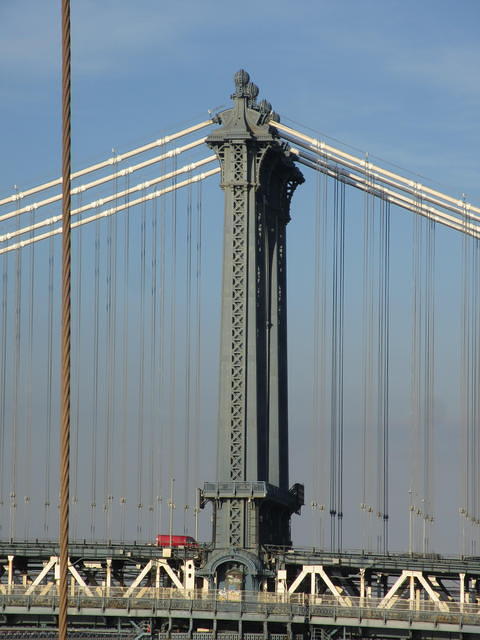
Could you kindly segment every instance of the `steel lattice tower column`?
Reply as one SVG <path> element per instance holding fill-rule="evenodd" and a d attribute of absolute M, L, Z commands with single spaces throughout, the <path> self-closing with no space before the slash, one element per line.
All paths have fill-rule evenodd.
<path fill-rule="evenodd" d="M 207 138 L 207 144 L 217 152 L 222 171 L 221 186 L 225 194 L 225 210 L 218 450 L 217 482 L 206 482 L 202 494 L 203 501 L 212 500 L 214 507 L 214 543 L 216 549 L 246 549 L 258 553 L 262 544 L 290 545 L 290 515 L 303 504 L 303 487 L 296 485 L 289 491 L 288 464 L 287 334 L 286 283 L 286 225 L 289 220 L 290 201 L 296 186 L 303 182 L 303 176 L 291 159 L 286 147 L 279 140 L 273 125 L 278 118 L 267 101 L 256 102 L 258 88 L 250 82 L 248 73 L 242 70 L 235 74 L 235 92 L 232 96 L 234 106 L 218 116 L 219 128 Z"/>

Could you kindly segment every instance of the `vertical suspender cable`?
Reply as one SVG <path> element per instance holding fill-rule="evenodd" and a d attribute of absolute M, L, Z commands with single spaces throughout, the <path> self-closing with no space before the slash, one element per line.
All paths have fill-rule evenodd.
<path fill-rule="evenodd" d="M 367 444 L 368 410 L 369 406 L 368 399 L 368 363 L 370 355 L 369 346 L 367 340 L 368 334 L 367 311 L 369 307 L 367 297 L 369 290 L 370 279 L 369 278 L 370 236 L 369 213 L 369 194 L 367 190 L 364 194 L 364 221 L 363 244 L 363 287 L 362 310 L 362 366 L 363 370 L 362 391 L 362 493 L 360 508 L 362 512 L 363 535 L 364 537 L 363 548 L 368 549 L 368 539 L 366 522 L 363 518 L 363 513 L 366 513 L 367 505 Z M 367 173 L 364 179 L 368 180 Z"/>
<path fill-rule="evenodd" d="M 17 497 L 16 493 L 17 489 L 17 454 L 19 422 L 20 411 L 19 400 L 19 394 L 21 374 L 21 312 L 22 290 L 22 278 L 21 274 L 22 264 L 22 258 L 21 251 L 19 248 L 15 253 L 15 352 L 13 378 L 14 382 L 14 403 L 12 431 L 11 460 L 11 491 L 10 496 L 11 500 L 10 505 L 11 509 L 10 526 L 10 539 L 15 538 L 16 532 L 16 519 Z M 20 218 L 18 215 L 17 220 L 18 229 L 20 227 Z"/>
<path fill-rule="evenodd" d="M 470 471 L 469 464 L 470 460 L 469 435 L 470 431 L 469 398 L 469 385 L 470 381 L 468 367 L 470 351 L 469 344 L 469 330 L 470 308 L 471 301 L 469 283 L 469 250 L 471 246 L 470 240 L 465 233 L 462 238 L 462 284 L 461 315 L 462 337 L 460 391 L 461 397 L 462 431 L 462 446 L 461 483 L 462 490 L 461 503 L 459 510 L 460 518 L 460 551 L 461 555 L 466 555 L 465 542 L 465 529 L 468 510 Z"/>
<path fill-rule="evenodd" d="M 70 218 L 71 200 L 70 196 L 71 184 L 71 150 L 70 109 L 70 5 L 69 0 L 62 0 L 62 127 L 63 131 L 62 142 L 62 191 L 63 195 L 62 220 L 62 336 L 61 414 L 60 461 L 60 589 L 59 612 L 59 640 L 67 640 L 67 595 L 69 516 L 69 467 L 70 445 L 70 329 L 71 255 Z"/>
<path fill-rule="evenodd" d="M 34 366 L 33 357 L 33 327 L 35 292 L 35 245 L 32 245 L 30 253 L 29 290 L 29 310 L 28 333 L 28 354 L 27 377 L 27 409 L 26 432 L 26 458 L 25 462 L 26 484 L 26 490 L 24 499 L 26 512 L 25 516 L 24 531 L 25 529 L 24 539 L 28 541 L 29 533 L 30 515 L 29 511 L 31 486 L 32 446 L 33 398 L 33 370 Z M 33 210 L 32 223 L 35 223 L 35 210 Z M 33 230 L 30 236 L 33 237 Z"/>
<path fill-rule="evenodd" d="M 77 539 L 78 515 L 78 504 L 79 500 L 78 491 L 78 484 L 79 476 L 78 472 L 79 450 L 80 427 L 81 387 L 80 381 L 81 359 L 81 350 L 82 344 L 81 337 L 82 321 L 82 276 L 83 272 L 82 265 L 82 242 L 83 228 L 80 226 L 76 232 L 77 246 L 77 262 L 78 266 L 77 270 L 76 313 L 75 323 L 76 335 L 76 352 L 77 356 L 76 375 L 75 423 L 75 427 L 73 449 L 73 496 L 72 500 L 73 508 L 73 539 Z M 80 192 L 78 204 L 81 208 L 82 202 L 82 198 Z"/>
<path fill-rule="evenodd" d="M 334 239 L 332 309 L 332 376 L 331 399 L 331 453 L 333 466 L 330 475 L 330 512 L 332 524 L 331 537 L 332 550 L 336 547 L 339 552 L 342 548 L 343 498 L 343 344 L 344 322 L 344 260 L 345 238 L 345 184 L 336 180 L 334 195 Z"/>
<path fill-rule="evenodd" d="M 151 337 L 150 352 L 150 373 L 149 396 L 150 430 L 148 470 L 149 480 L 149 511 L 150 515 L 149 526 L 149 531 L 153 533 L 154 529 L 155 502 L 154 500 L 155 492 L 155 459 L 158 467 L 160 461 L 156 454 L 157 450 L 159 422 L 156 410 L 156 397 L 158 393 L 156 386 L 157 346 L 157 256 L 158 203 L 156 198 L 152 206 L 151 233 L 151 276 L 150 299 L 150 333 Z"/>
<path fill-rule="evenodd" d="M 320 370 L 323 361 L 320 338 L 322 334 L 321 315 L 321 283 L 325 275 L 321 268 L 324 257 L 321 251 L 322 225 L 325 214 L 321 206 L 321 188 L 324 177 L 322 173 L 317 172 L 316 179 L 315 220 L 315 240 L 314 253 L 315 257 L 314 286 L 314 333 L 313 337 L 314 347 L 314 363 L 312 397 L 313 402 L 312 429 L 312 453 L 311 467 L 314 475 L 312 480 L 313 492 L 312 510 L 314 515 L 321 502 L 319 498 L 321 481 L 320 476 L 322 465 L 318 463 L 322 448 L 321 437 L 322 422 L 321 414 L 324 404 L 322 395 L 323 385 L 323 375 L 320 379 Z M 322 545 L 320 538 L 321 532 L 318 526 L 319 522 L 316 517 L 312 528 L 313 536 L 313 546 Z"/>
<path fill-rule="evenodd" d="M 185 356 L 185 401 L 186 411 L 185 422 L 184 445 L 185 481 L 184 490 L 184 511 L 183 526 L 184 534 L 188 532 L 187 518 L 189 506 L 190 482 L 191 475 L 190 471 L 190 447 L 191 425 L 191 334 L 192 319 L 191 317 L 192 297 L 192 186 L 190 185 L 188 189 L 187 204 L 186 245 L 186 279 L 187 283 L 186 292 L 186 311 L 185 315 L 186 319 Z"/>
<path fill-rule="evenodd" d="M 144 387 L 145 365 L 145 299 L 146 277 L 146 204 L 143 202 L 141 214 L 141 233 L 140 256 L 140 336 L 139 353 L 140 357 L 139 368 L 138 407 L 137 472 L 137 539 L 141 537 L 142 529 L 143 487 L 143 452 L 144 430 Z"/>
<path fill-rule="evenodd" d="M 1 391 L 0 404 L 0 506 L 2 519 L 5 523 L 6 519 L 1 512 L 5 506 L 6 498 L 5 490 L 6 484 L 4 480 L 5 476 L 5 452 L 6 436 L 5 432 L 6 412 L 7 388 L 7 340 L 8 318 L 8 264 L 9 258 L 8 254 L 2 257 L 3 262 L 2 277 L 2 317 L 1 350 L 1 366 L 0 370 L 1 378 L 0 393 Z"/>
<path fill-rule="evenodd" d="M 104 499 L 105 533 L 107 539 L 111 539 L 111 510 L 113 498 L 112 494 L 111 463 L 112 431 L 115 423 L 114 419 L 115 407 L 114 403 L 115 397 L 115 379 L 116 367 L 115 348 L 116 326 L 116 273 L 117 239 L 117 216 L 111 216 L 108 221 L 107 242 L 107 253 L 106 320 L 107 324 L 106 347 L 106 375 L 107 395 L 106 418 L 106 428 L 104 458 Z M 118 179 L 116 175 L 117 171 L 116 160 L 115 163 L 115 177 L 113 183 L 115 205 L 117 205 Z"/>
<path fill-rule="evenodd" d="M 465 367 L 465 391 L 466 443 L 465 467 L 466 481 L 465 511 L 464 516 L 462 553 L 467 554 L 471 553 L 471 535 L 472 531 L 471 522 L 473 515 L 473 495 L 474 491 L 475 459 L 473 450 L 474 436 L 474 428 L 473 401 L 472 394 L 476 391 L 473 387 L 473 336 L 474 313 L 472 309 L 474 300 L 474 289 L 472 269 L 474 261 L 474 243 L 468 243 L 466 258 L 466 283 L 465 333 L 466 350 Z"/>
<path fill-rule="evenodd" d="M 433 462 L 434 458 L 434 412 L 433 407 L 435 383 L 435 225 L 434 221 L 428 221 L 427 234 L 426 238 L 427 248 L 426 315 L 425 324 L 426 335 L 425 342 L 426 353 L 425 380 L 425 416 L 425 465 L 426 469 L 425 480 L 425 525 L 426 530 L 425 543 L 425 551 L 428 551 L 429 541 L 429 536 L 428 532 L 433 522 L 434 488 L 433 476 L 434 468 Z"/>
<path fill-rule="evenodd" d="M 94 349 L 93 356 L 93 374 L 92 378 L 93 392 L 91 431 L 91 446 L 90 450 L 91 462 L 91 469 L 90 506 L 91 510 L 90 517 L 90 537 L 93 542 L 96 528 L 96 517 L 97 475 L 97 449 L 99 425 L 99 361 L 100 301 L 100 224 L 97 220 L 95 224 L 94 259 L 94 326 L 93 345 Z"/>
<path fill-rule="evenodd" d="M 160 339 L 158 365 L 158 375 L 159 393 L 157 394 L 158 400 L 158 410 L 157 414 L 160 419 L 158 460 L 160 460 L 159 471 L 159 484 L 157 500 L 158 504 L 158 531 L 161 533 L 163 497 L 162 496 L 164 476 L 163 469 L 168 470 L 167 457 L 168 451 L 168 447 L 164 446 L 170 436 L 166 422 L 166 409 L 167 405 L 166 384 L 166 306 L 166 294 L 165 290 L 166 286 L 166 198 L 160 199 L 160 213 L 159 246 L 160 259 L 159 272 L 160 291 L 159 308 Z"/>
<path fill-rule="evenodd" d="M 311 504 L 315 520 L 315 545 L 324 548 L 325 544 L 323 526 L 323 516 L 328 499 L 327 495 L 328 479 L 328 466 L 332 464 L 327 449 L 327 437 L 326 428 L 328 412 L 327 399 L 331 377 L 327 371 L 327 354 L 330 347 L 330 341 L 327 337 L 328 329 L 328 303 L 327 268 L 330 244 L 329 229 L 328 194 L 328 179 L 325 174 L 317 172 L 315 215 L 315 271 L 314 316 L 314 359 L 313 390 L 312 449 L 313 456 L 312 465 L 314 472 L 313 484 L 314 488 L 314 499 Z"/>
<path fill-rule="evenodd" d="M 379 388 L 381 392 L 381 412 L 379 418 L 381 422 L 382 438 L 382 501 L 381 505 L 383 524 L 383 552 L 388 553 L 388 529 L 389 511 L 388 507 L 389 481 L 388 473 L 389 463 L 389 288 L 390 250 L 390 206 L 388 202 L 382 201 L 382 269 L 381 308 L 381 339 L 382 357 L 380 365 L 381 369 L 381 384 Z"/>
<path fill-rule="evenodd" d="M 373 422 L 372 410 L 374 385 L 373 380 L 373 361 L 374 357 L 373 348 L 374 310 L 374 272 L 373 268 L 374 236 L 374 210 L 375 200 L 373 195 L 367 191 L 364 196 L 364 231 L 363 254 L 363 299 L 362 306 L 363 328 L 363 397 L 362 418 L 363 422 L 362 437 L 362 497 L 361 508 L 363 515 L 365 549 L 371 550 L 370 530 L 371 516 L 373 512 L 371 494 L 372 485 L 371 478 L 371 451 L 372 447 L 371 436 L 371 426 Z M 366 181 L 373 183 L 366 170 Z"/>
<path fill-rule="evenodd" d="M 202 316 L 201 297 L 202 271 L 202 181 L 197 183 L 197 232 L 196 255 L 196 278 L 195 282 L 196 320 L 195 324 L 196 328 L 196 338 L 195 387 L 194 391 L 195 397 L 195 419 L 193 423 L 192 444 L 192 450 L 195 451 L 192 462 L 192 475 L 196 483 L 198 474 L 198 462 L 199 424 L 201 413 L 201 387 L 200 389 L 202 356 L 201 345 Z M 199 506 L 195 500 L 195 539 L 198 539 L 198 524 Z"/>
<path fill-rule="evenodd" d="M 422 385 L 421 332 L 423 307 L 422 302 L 422 288 L 421 252 L 423 241 L 423 221 L 419 215 L 415 215 L 413 223 L 412 262 L 412 339 L 411 368 L 412 374 L 411 383 L 412 421 L 412 462 L 410 491 L 411 495 L 411 509 L 414 516 L 421 516 L 420 503 L 419 504 L 421 486 L 420 469 L 420 453 L 422 449 L 421 434 L 421 397 Z M 413 528 L 414 520 L 412 517 L 411 546 L 413 552 L 415 549 L 415 532 Z"/>
<path fill-rule="evenodd" d="M 378 263 L 379 287 L 377 328 L 378 336 L 377 359 L 377 381 L 378 383 L 376 424 L 377 428 L 377 516 L 380 522 L 383 515 L 383 445 L 384 428 L 383 417 L 384 383 L 383 378 L 384 342 L 383 327 L 384 297 L 384 274 L 385 260 L 384 227 L 385 223 L 384 214 L 384 203 L 382 200 L 380 211 L 379 265 Z M 383 536 L 379 530 L 377 533 L 377 552 L 381 550 L 382 546 Z"/>
<path fill-rule="evenodd" d="M 171 387 L 170 394 L 170 446 L 168 451 L 169 461 L 169 472 L 170 482 L 172 483 L 175 466 L 175 457 L 176 445 L 175 441 L 176 429 L 176 303 L 177 243 L 177 194 L 175 189 L 172 194 L 171 227 L 172 236 L 171 241 L 172 274 L 170 302 L 171 300 L 170 319 L 170 331 L 171 335 L 170 352 L 170 372 L 171 378 L 170 383 Z M 175 155 L 173 161 L 173 171 L 177 170 L 177 160 Z M 170 507 L 172 517 L 174 506 L 171 499 L 171 503 Z M 176 186 L 176 176 L 173 179 L 173 186 Z"/>
<path fill-rule="evenodd" d="M 337 510 L 338 524 L 338 542 L 337 547 L 339 551 L 342 551 L 343 545 L 343 467 L 344 463 L 343 459 L 344 455 L 344 395 L 343 391 L 344 383 L 344 358 L 343 354 L 344 346 L 344 283 L 345 229 L 345 183 L 341 182 L 339 186 L 340 208 L 340 238 L 339 251 L 340 255 L 339 274 L 339 310 L 338 317 L 339 321 L 338 340 L 338 426 L 339 433 L 338 440 L 338 506 Z"/>
<path fill-rule="evenodd" d="M 467 554 L 471 552 L 471 534 L 472 530 L 471 523 L 473 517 L 474 469 L 475 462 L 474 451 L 474 435 L 473 394 L 475 390 L 473 387 L 473 373 L 474 369 L 472 349 L 473 349 L 473 328 L 474 324 L 473 319 L 474 315 L 473 304 L 474 299 L 473 295 L 474 287 L 472 273 L 474 247 L 470 244 L 468 258 L 468 289 L 467 294 L 469 301 L 469 310 L 467 318 L 468 331 L 467 336 L 468 357 L 467 362 L 467 381 L 466 390 L 468 435 L 467 444 L 468 450 L 467 457 L 467 467 L 468 471 L 466 523 L 467 527 L 467 538 L 465 541 L 465 551 Z"/>
<path fill-rule="evenodd" d="M 473 352 L 474 347 L 475 305 L 474 307 L 476 285 L 473 271 L 475 248 L 474 244 L 468 242 L 467 246 L 466 279 L 466 321 L 465 325 L 466 343 L 466 375 L 465 394 L 467 437 L 466 444 L 467 448 L 466 455 L 466 504 L 463 543 L 464 553 L 471 553 L 472 539 L 472 522 L 474 518 L 474 509 L 473 498 L 475 490 L 475 456 L 474 452 L 475 428 L 474 401 L 473 397 L 476 392 L 474 385 L 474 378 L 475 360 Z"/>
<path fill-rule="evenodd" d="M 469 552 L 473 555 L 477 555 L 477 545 L 479 518 L 479 500 L 480 492 L 478 486 L 479 471 L 478 466 L 480 442 L 478 422 L 478 333 L 479 326 L 478 317 L 479 249 L 478 240 L 475 239 L 472 247 L 471 274 L 471 283 L 469 296 L 471 300 L 469 325 L 470 323 L 470 354 L 469 390 L 470 400 L 469 407 L 471 431 L 471 461 L 470 466 L 472 478 L 471 483 L 470 536 L 471 548 Z"/>
<path fill-rule="evenodd" d="M 6 484 L 4 480 L 5 476 L 5 457 L 6 435 L 5 431 L 6 415 L 7 380 L 6 376 L 7 368 L 7 327 L 8 317 L 7 313 L 8 291 L 8 266 L 9 258 L 8 254 L 3 256 L 2 281 L 2 297 L 1 320 L 1 351 L 0 374 L 1 378 L 0 391 L 0 491 L 0 517 L 2 517 L 2 521 L 6 521 L 6 517 L 3 516 L 3 510 L 5 506 L 6 498 L 5 490 Z"/>
<path fill-rule="evenodd" d="M 124 541 L 125 537 L 127 494 L 127 481 L 129 475 L 127 471 L 127 429 L 129 421 L 128 404 L 129 388 L 129 337 L 128 333 L 129 327 L 129 284 L 130 280 L 129 276 L 130 234 L 130 213 L 127 208 L 125 219 L 124 244 L 124 280 L 125 284 L 123 298 L 123 355 L 124 359 L 123 366 L 123 387 L 122 412 L 123 416 L 122 431 L 122 471 L 120 480 L 121 486 L 121 494 L 120 498 L 121 512 L 121 540 Z M 129 188 L 129 175 L 127 172 L 125 186 L 127 191 Z"/>
<path fill-rule="evenodd" d="M 322 471 L 320 482 L 322 493 L 320 508 L 323 513 L 328 502 L 328 479 L 329 467 L 332 463 L 327 447 L 328 435 L 326 426 L 328 421 L 328 406 L 327 402 L 329 387 L 331 380 L 327 355 L 330 348 L 329 321 L 329 287 L 327 286 L 329 257 L 331 242 L 331 231 L 329 213 L 329 178 L 322 173 L 323 182 L 321 196 L 321 207 L 323 212 L 321 230 L 321 241 L 320 250 L 322 254 L 321 263 L 321 273 L 323 277 L 320 281 L 322 286 L 320 298 L 321 312 L 320 348 L 321 358 L 321 366 L 320 370 L 321 378 L 320 396 L 321 420 L 321 443 L 320 462 L 319 466 Z M 320 529 L 322 548 L 327 547 L 321 522 Z"/>
<path fill-rule="evenodd" d="M 335 551 L 336 536 L 337 494 L 337 488 L 336 484 L 337 478 L 337 379 L 338 351 L 337 347 L 338 333 L 338 325 L 337 321 L 338 307 L 338 181 L 334 180 L 334 187 L 333 212 L 334 219 L 333 228 L 333 257 L 332 290 L 332 327 L 331 350 L 331 376 L 330 439 L 330 516 L 331 523 L 330 538 L 330 545 L 331 551 Z"/>
<path fill-rule="evenodd" d="M 331 377 L 328 371 L 327 355 L 330 343 L 328 322 L 329 314 L 328 310 L 329 290 L 327 285 L 328 257 L 331 238 L 331 229 L 329 223 L 329 180 L 326 175 L 322 174 L 323 183 L 321 197 L 321 203 L 323 214 L 321 233 L 321 251 L 322 255 L 321 268 L 322 277 L 321 306 L 321 331 L 320 335 L 321 355 L 321 373 L 322 379 L 321 389 L 322 443 L 322 449 L 320 455 L 320 467 L 323 471 L 321 479 L 322 497 L 320 508 L 322 512 L 325 510 L 328 499 L 327 493 L 328 481 L 329 453 L 327 449 L 328 436 L 326 428 L 327 420 L 327 408 L 328 386 Z M 320 529 L 322 548 L 327 547 L 321 522 Z"/>
<path fill-rule="evenodd" d="M 479 465 L 480 453 L 479 412 L 478 390 L 479 380 L 479 335 L 480 323 L 478 310 L 479 300 L 480 264 L 480 244 L 478 239 L 475 239 L 473 248 L 474 256 L 472 303 L 473 314 L 471 319 L 473 336 L 472 359 L 473 370 L 472 379 L 472 413 L 473 415 L 472 424 L 475 434 L 475 442 L 473 468 L 475 472 L 473 480 L 474 484 L 475 492 L 474 532 L 474 543 L 472 550 L 473 556 L 478 553 L 479 533 L 480 515 L 479 505 L 480 499 L 480 491 L 479 487 L 480 475 Z"/>
<path fill-rule="evenodd" d="M 49 529 L 50 491 L 51 459 L 52 406 L 53 400 L 53 299 L 54 277 L 54 267 L 55 263 L 54 254 L 54 239 L 52 235 L 49 242 L 49 270 L 48 293 L 48 330 L 47 353 L 47 385 L 46 400 L 47 404 L 46 411 L 46 423 L 47 435 L 45 443 L 46 451 L 45 480 L 44 526 L 44 534 L 47 536 Z"/>
<path fill-rule="evenodd" d="M 410 512 L 409 517 L 409 552 L 412 553 L 415 549 L 415 532 L 414 527 L 416 511 L 416 497 L 418 488 L 417 479 L 417 458 L 418 454 L 416 445 L 418 438 L 417 398 L 418 390 L 417 345 L 418 336 L 417 327 L 417 317 L 418 313 L 417 304 L 418 297 L 417 290 L 419 286 L 418 277 L 418 226 L 420 221 L 418 215 L 414 215 L 412 219 L 412 245 L 411 262 L 412 271 L 411 284 L 412 288 L 411 301 L 411 335 L 410 368 L 411 372 L 410 381 L 410 410 L 411 418 L 409 478 L 409 499 L 410 503 L 409 508 Z"/>

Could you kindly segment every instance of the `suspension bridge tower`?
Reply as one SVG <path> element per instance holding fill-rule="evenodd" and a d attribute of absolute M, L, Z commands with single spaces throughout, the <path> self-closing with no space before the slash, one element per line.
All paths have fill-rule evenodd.
<path fill-rule="evenodd" d="M 235 74 L 235 91 L 232 96 L 234 106 L 217 116 L 219 128 L 207 138 L 207 143 L 217 154 L 221 168 L 221 185 L 225 195 L 224 245 L 220 366 L 220 399 L 218 433 L 217 482 L 205 482 L 201 503 L 213 502 L 213 551 L 204 570 L 218 585 L 239 578 L 243 588 L 258 588 L 262 580 L 262 545 L 291 545 L 290 518 L 303 505 L 303 486 L 298 484 L 289 487 L 287 357 L 286 235 L 291 199 L 296 187 L 305 180 L 292 160 L 286 145 L 281 143 L 273 126 L 278 117 L 265 99 L 257 103 L 258 87 L 250 81 L 249 74 L 243 69 Z"/>

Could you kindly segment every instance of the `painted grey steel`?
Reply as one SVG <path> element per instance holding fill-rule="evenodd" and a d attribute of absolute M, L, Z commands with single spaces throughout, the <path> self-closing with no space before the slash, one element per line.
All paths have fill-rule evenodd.
<path fill-rule="evenodd" d="M 480 582 L 480 556 L 442 556 L 438 554 L 396 553 L 383 554 L 364 551 L 345 551 L 341 553 L 305 548 L 282 549 L 277 547 L 267 547 L 266 550 L 270 557 L 275 557 L 275 563 L 284 566 L 322 565 L 326 567 L 342 567 L 352 569 L 366 568 L 389 575 L 405 570 L 420 570 L 443 579 L 455 576 L 462 572 L 474 577 Z M 90 560 L 98 560 L 105 566 L 108 557 L 116 560 L 133 561 L 132 569 L 138 564 L 143 566 L 148 560 L 159 557 L 159 548 L 151 544 L 138 544 L 110 541 L 101 542 L 71 541 L 69 545 L 70 556 Z M 59 554 L 58 542 L 34 541 L 29 542 L 15 541 L 0 541 L 0 566 L 5 566 L 8 562 L 8 556 L 18 557 L 23 571 L 30 572 L 30 567 L 36 564 L 42 568 L 50 557 Z M 198 556 L 209 552 L 211 545 L 202 545 L 197 549 L 172 549 L 172 556 L 181 558 Z M 218 483 L 208 483 L 213 489 Z M 102 581 L 106 577 L 102 573 Z"/>
<path fill-rule="evenodd" d="M 105 621 L 135 620 L 138 626 L 142 619 L 157 623 L 162 619 L 171 629 L 186 627 L 186 622 L 194 618 L 204 625 L 216 630 L 229 620 L 263 623 L 265 630 L 263 638 L 271 638 L 271 628 L 295 628 L 317 638 L 321 630 L 345 628 L 354 638 L 379 637 L 399 638 L 408 637 L 429 638 L 458 638 L 462 637 L 479 638 L 478 613 L 469 613 L 460 611 L 445 613 L 433 610 L 412 610 L 408 609 L 380 610 L 362 606 L 344 608 L 328 602 L 319 605 L 301 601 L 297 604 L 289 603 L 261 601 L 259 594 L 245 594 L 237 600 L 224 601 L 219 593 L 203 597 L 199 593 L 198 598 L 158 598 L 146 597 L 126 599 L 111 597 L 101 597 L 86 599 L 79 597 L 69 597 L 69 614 L 71 629 L 77 624 L 85 631 L 97 628 L 92 622 L 98 617 Z M 37 618 L 43 630 L 51 628 L 58 613 L 58 596 L 28 597 L 11 594 L 0 594 L 0 610 L 6 617 L 27 615 Z M 115 638 L 115 627 L 121 627 L 118 623 L 110 626 L 110 632 Z M 192 637 L 191 629 L 183 636 L 188 639 Z M 279 633 L 282 638 L 288 635 Z M 214 635 L 223 637 L 223 633 Z"/>
<path fill-rule="evenodd" d="M 290 544 L 290 517 L 301 505 L 301 488 L 289 489 L 287 366 L 286 252 L 285 230 L 290 217 L 290 201 L 296 186 L 303 182 L 303 177 L 276 133 L 269 123 L 277 118 L 266 100 L 257 103 L 258 88 L 250 82 L 248 73 L 242 70 L 235 74 L 234 106 L 217 116 L 220 127 L 207 138 L 207 143 L 217 154 L 221 168 L 221 186 L 225 195 L 219 423 L 218 432 L 218 483 L 263 482 L 279 490 L 263 496 L 234 494 L 212 496 L 206 484 L 203 497 L 214 502 L 214 542 L 216 548 L 258 549 L 261 544 Z"/>

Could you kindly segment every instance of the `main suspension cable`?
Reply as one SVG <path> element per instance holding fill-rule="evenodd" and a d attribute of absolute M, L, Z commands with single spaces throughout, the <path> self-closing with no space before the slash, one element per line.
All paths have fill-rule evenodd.
<path fill-rule="evenodd" d="M 109 217 L 146 201 L 168 194 L 191 184 L 208 178 L 213 175 L 220 173 L 220 166 L 209 171 L 196 175 L 189 179 L 174 184 L 166 188 L 152 192 L 144 196 L 131 201 L 127 204 L 118 205 L 112 208 L 104 210 L 89 217 L 78 220 L 72 224 L 72 230 L 100 219 Z M 0 255 L 4 254 L 31 244 L 62 233 L 62 226 L 58 228 L 36 236 L 32 239 L 27 239 L 0 249 Z M 4 241 L 9 239 L 4 237 Z"/>
<path fill-rule="evenodd" d="M 116 164 L 136 155 L 164 145 L 179 138 L 187 136 L 212 124 L 213 120 L 208 120 L 175 133 L 156 140 L 122 154 L 116 154 L 104 161 L 90 166 L 71 174 L 72 180 L 93 172 Z M 62 184 L 62 178 L 58 178 L 51 181 L 2 199 L 0 199 L 0 206 L 6 204 L 14 202 L 30 196 L 34 194 L 58 185 Z"/>

